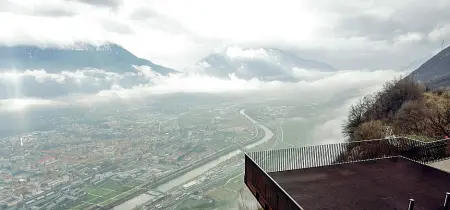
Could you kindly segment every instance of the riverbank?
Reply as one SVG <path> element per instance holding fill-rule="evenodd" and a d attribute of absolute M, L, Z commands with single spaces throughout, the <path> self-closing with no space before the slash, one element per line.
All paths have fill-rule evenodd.
<path fill-rule="evenodd" d="M 201 161 L 205 163 L 191 170 L 185 172 L 181 175 L 173 179 L 159 185 L 151 188 L 161 192 L 165 193 L 205 173 L 221 163 L 228 160 L 233 157 L 242 153 L 242 149 L 246 150 L 251 149 L 270 140 L 274 135 L 272 131 L 264 125 L 254 119 L 245 113 L 245 109 L 241 109 L 239 113 L 259 128 L 263 133 L 263 137 L 259 140 L 250 143 L 246 145 L 241 148 L 237 145 L 230 146 L 231 151 L 223 154 L 210 161 Z M 113 208 L 115 210 L 120 210 L 131 209 L 146 203 L 152 199 L 147 196 L 140 196 L 146 193 L 143 193 Z"/>

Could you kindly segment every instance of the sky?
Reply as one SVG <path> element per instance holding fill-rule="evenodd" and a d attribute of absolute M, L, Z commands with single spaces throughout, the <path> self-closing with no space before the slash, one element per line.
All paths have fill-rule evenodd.
<path fill-rule="evenodd" d="M 449 44 L 450 26 L 450 0 L 404 0 L 400 1 L 384 0 L 287 0 L 269 1 L 253 0 L 241 1 L 193 0 L 187 1 L 173 0 L 0 0 L 0 43 L 11 45 L 26 44 L 69 46 L 75 42 L 101 43 L 107 41 L 118 43 L 137 55 L 162 65 L 181 70 L 187 68 L 211 53 L 221 51 L 230 45 L 248 48 L 271 47 L 289 50 L 302 57 L 328 63 L 339 69 L 394 69 L 405 68 L 413 62 L 421 62 L 440 49 L 443 41 Z"/>
<path fill-rule="evenodd" d="M 146 67 L 137 67 L 136 72 L 123 74 L 108 72 L 101 69 L 77 69 L 51 73 L 41 69 L 29 69 L 25 71 L 0 71 L 0 113 L 21 114 L 25 120 L 27 111 L 30 107 L 65 107 L 75 105 L 113 104 L 113 100 L 134 104 L 138 100 L 145 98 L 151 101 L 155 95 L 175 93 L 242 94 L 254 97 L 269 97 L 278 96 L 307 98 L 318 103 L 327 103 L 341 96 L 341 104 L 334 104 L 330 112 L 323 113 L 324 121 L 311 131 L 314 139 L 328 139 L 331 143 L 342 140 L 340 129 L 350 106 L 363 96 L 379 89 L 386 81 L 404 74 L 408 67 L 419 65 L 440 50 L 443 40 L 446 47 L 450 41 L 450 4 L 449 0 L 404 0 L 400 1 L 386 0 L 280 0 L 276 1 L 254 0 L 238 1 L 194 0 L 0 0 L 0 44 L 11 45 L 25 44 L 46 47 L 70 47 L 75 43 L 84 42 L 95 44 L 110 42 L 117 43 L 136 55 L 158 64 L 178 70 L 185 73 L 165 76 L 157 75 Z M 221 78 L 198 72 L 189 72 L 195 64 L 209 65 L 198 61 L 214 53 L 222 52 L 230 59 L 243 59 L 267 61 L 277 61 L 277 57 L 270 57 L 267 50 L 259 48 L 276 48 L 293 53 L 300 57 L 329 64 L 338 71 L 325 72 L 294 68 L 284 63 L 280 65 L 298 79 L 293 82 L 259 80 L 255 78 L 240 78 L 232 74 L 227 78 Z"/>

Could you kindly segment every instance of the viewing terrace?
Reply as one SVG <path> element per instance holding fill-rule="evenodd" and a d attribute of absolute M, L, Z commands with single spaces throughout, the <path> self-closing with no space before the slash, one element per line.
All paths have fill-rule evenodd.
<path fill-rule="evenodd" d="M 450 173 L 428 165 L 450 158 L 450 140 L 443 140 L 431 142 L 425 142 L 404 138 L 388 139 L 374 140 L 303 147 L 268 151 L 250 152 L 245 155 L 245 171 L 244 182 L 264 209 L 295 210 L 329 210 L 333 209 L 350 210 L 359 210 L 363 209 L 372 210 L 449 210 L 450 194 Z"/>

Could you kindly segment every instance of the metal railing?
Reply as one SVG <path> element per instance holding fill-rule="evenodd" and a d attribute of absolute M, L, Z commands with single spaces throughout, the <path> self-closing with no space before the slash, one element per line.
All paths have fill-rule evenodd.
<path fill-rule="evenodd" d="M 441 140 L 430 142 L 425 142 L 407 138 L 399 137 L 400 138 L 382 139 L 341 143 L 320 145 L 264 151 L 260 151 L 247 153 L 248 156 L 266 172 L 271 172 L 291 170 L 323 166 L 344 163 L 400 156 L 421 163 L 428 163 L 445 159 L 450 157 L 450 140 Z"/>
<path fill-rule="evenodd" d="M 275 209 L 300 210 L 303 208 L 271 178 L 268 173 L 273 172 L 315 167 L 377 159 L 393 157 L 403 157 L 421 163 L 428 163 L 445 159 L 450 157 L 450 140 L 442 140 L 431 142 L 425 142 L 401 137 L 399 138 L 383 139 L 343 143 L 320 145 L 266 151 L 250 152 L 245 155 L 245 171 L 244 182 L 264 209 Z"/>

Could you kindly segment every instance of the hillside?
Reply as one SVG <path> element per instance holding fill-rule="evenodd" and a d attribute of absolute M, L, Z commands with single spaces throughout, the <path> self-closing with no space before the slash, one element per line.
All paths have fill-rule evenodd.
<path fill-rule="evenodd" d="M 383 89 L 375 94 L 364 97 L 361 101 L 351 107 L 347 121 L 344 123 L 342 133 L 347 137 L 349 141 L 354 141 L 383 138 L 387 135 L 405 136 L 409 136 L 423 140 L 440 139 L 450 135 L 450 92 L 446 90 L 427 91 L 424 85 L 407 78 L 387 82 Z M 388 129 L 393 133 L 387 133 Z"/>
<path fill-rule="evenodd" d="M 409 75 L 420 82 L 427 84 L 428 88 L 435 89 L 441 87 L 450 87 L 450 46 L 449 46 L 434 56 L 424 63 L 417 69 Z"/>
<path fill-rule="evenodd" d="M 208 56 L 198 62 L 197 67 L 204 73 L 208 75 L 226 78 L 231 74 L 233 74 L 237 77 L 243 79 L 249 79 L 256 78 L 261 80 L 270 81 L 276 80 L 283 81 L 295 81 L 308 79 L 311 75 L 307 71 L 335 71 L 335 68 L 328 64 L 312 60 L 301 58 L 290 52 L 278 49 L 270 48 L 251 48 L 243 49 L 234 47 L 230 47 L 220 53 L 215 53 Z"/>
<path fill-rule="evenodd" d="M 73 71 L 73 70 L 90 68 L 101 69 L 109 72 L 122 73 L 136 71 L 133 65 L 138 66 L 147 65 L 154 71 L 163 75 L 176 72 L 178 71 L 155 64 L 148 60 L 137 57 L 127 50 L 117 44 L 111 43 L 98 46 L 87 44 L 79 44 L 71 48 L 42 48 L 34 46 L 0 46 L 0 69 L 9 69 L 14 68 L 18 70 L 33 69 L 43 69 L 51 73 L 60 72 L 64 70 Z"/>
<path fill-rule="evenodd" d="M 450 84 L 450 47 L 447 47 L 421 65 L 420 67 L 404 78 L 388 81 L 380 91 L 365 97 L 351 108 L 346 122 L 344 123 L 342 133 L 351 141 L 382 138 L 390 133 L 396 135 L 411 136 L 424 140 L 439 139 L 450 135 L 450 94 L 449 90 Z"/>

